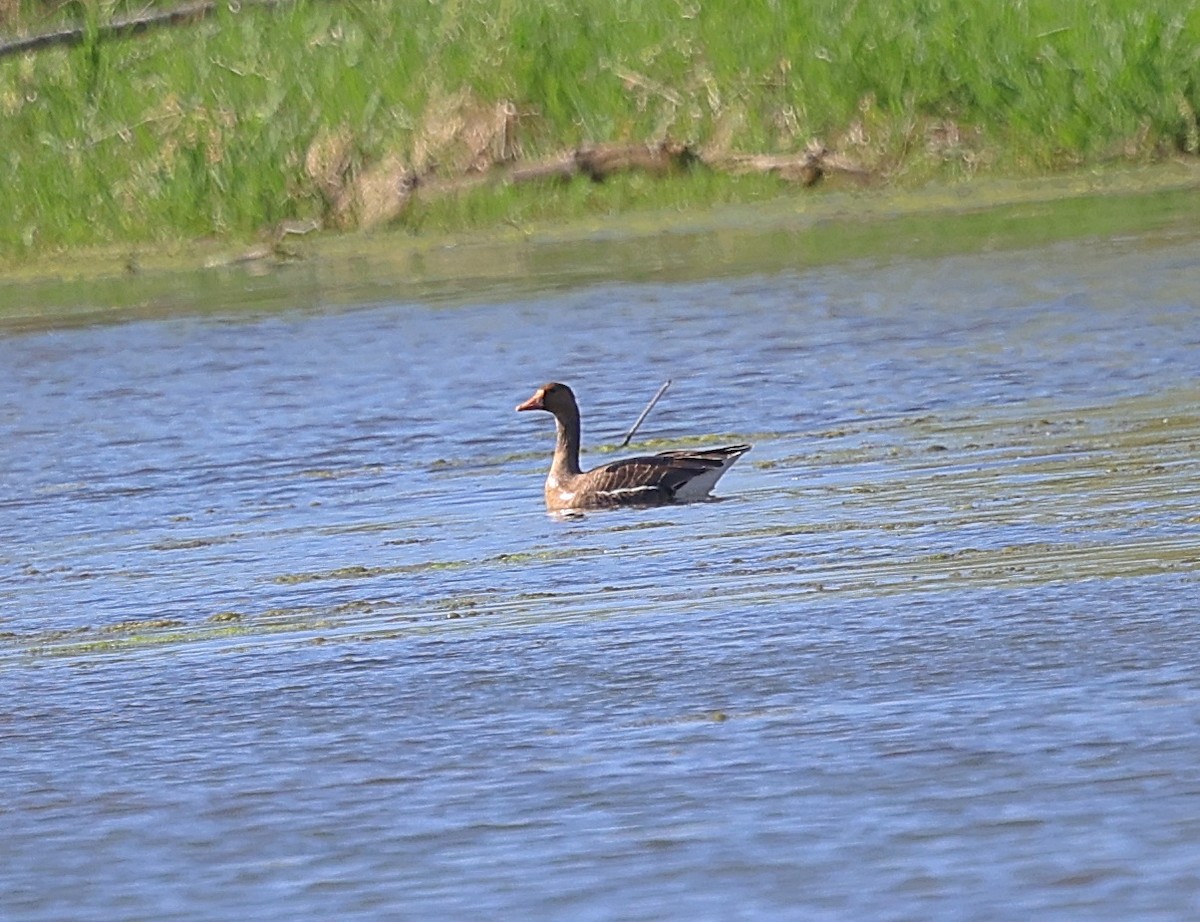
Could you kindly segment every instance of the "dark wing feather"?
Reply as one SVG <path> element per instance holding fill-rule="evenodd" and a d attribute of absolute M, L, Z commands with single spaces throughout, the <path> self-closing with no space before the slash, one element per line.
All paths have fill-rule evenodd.
<path fill-rule="evenodd" d="M 747 443 L 713 449 L 689 450 L 679 450 L 663 452 L 653 456 L 659 458 L 684 459 L 711 462 L 718 466 L 730 463 L 753 447 Z M 711 464 L 707 466 L 715 466 Z"/>

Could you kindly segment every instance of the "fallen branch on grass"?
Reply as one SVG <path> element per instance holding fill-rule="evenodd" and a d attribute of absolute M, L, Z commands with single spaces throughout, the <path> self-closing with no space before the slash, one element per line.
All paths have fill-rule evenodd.
<path fill-rule="evenodd" d="M 398 219 L 416 199 L 430 201 L 489 185 L 519 185 L 542 182 L 567 182 L 580 177 L 599 183 L 619 173 L 635 172 L 658 178 L 685 174 L 696 167 L 735 175 L 756 174 L 775 175 L 784 181 L 812 186 L 829 173 L 841 172 L 860 182 L 871 178 L 871 172 L 826 150 L 822 145 L 812 143 L 804 153 L 783 155 L 751 154 L 702 155 L 687 145 L 667 140 L 657 144 L 603 144 L 552 155 L 539 161 L 498 163 L 488 170 L 471 170 L 443 177 L 435 170 L 420 176 L 394 157 L 356 172 L 348 156 L 337 156 L 332 173 L 328 168 L 309 173 L 326 199 L 328 225 L 341 228 L 378 226 Z"/>
<path fill-rule="evenodd" d="M 97 39 L 105 39 L 135 35 L 155 27 L 180 25 L 208 17 L 218 10 L 221 4 L 212 0 L 185 4 L 169 10 L 137 16 L 120 18 L 93 26 L 85 25 L 57 30 L 0 42 L 0 58 L 56 46 L 72 46 L 82 44 L 92 35 Z M 269 7 L 292 2 L 295 0 L 251 0 L 245 5 Z"/>

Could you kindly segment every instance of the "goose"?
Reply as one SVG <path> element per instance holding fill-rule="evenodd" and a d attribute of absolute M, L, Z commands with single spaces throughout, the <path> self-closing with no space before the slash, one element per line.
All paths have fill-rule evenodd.
<path fill-rule="evenodd" d="M 532 397 L 517 406 L 516 411 L 544 410 L 555 416 L 557 433 L 556 445 L 544 492 L 546 507 L 551 512 L 624 506 L 652 506 L 703 499 L 737 459 L 752 447 L 747 443 L 711 449 L 669 451 L 653 455 L 633 457 L 610 462 L 585 472 L 580 469 L 579 458 L 581 425 L 578 404 L 570 386 L 552 381 L 537 389 Z"/>

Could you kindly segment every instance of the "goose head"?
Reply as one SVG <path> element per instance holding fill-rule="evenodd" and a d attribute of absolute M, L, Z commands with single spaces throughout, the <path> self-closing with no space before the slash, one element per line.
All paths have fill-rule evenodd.
<path fill-rule="evenodd" d="M 572 391 L 567 385 L 556 382 L 550 382 L 541 387 L 527 400 L 516 407 L 516 411 L 543 410 L 549 412 L 558 419 L 565 420 L 578 416 L 578 407 L 575 396 Z"/>

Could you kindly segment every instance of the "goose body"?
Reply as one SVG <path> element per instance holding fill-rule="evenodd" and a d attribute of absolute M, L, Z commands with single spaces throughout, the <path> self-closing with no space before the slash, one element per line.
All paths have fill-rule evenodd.
<path fill-rule="evenodd" d="M 516 411 L 543 410 L 551 413 L 556 419 L 557 439 L 552 463 L 545 485 L 545 502 L 549 511 L 627 506 L 652 506 L 705 498 L 719 479 L 751 445 L 743 444 L 711 449 L 672 451 L 614 461 L 584 472 L 579 464 L 581 422 L 578 405 L 571 389 L 562 383 L 548 383 L 537 390 L 531 398 L 516 407 Z"/>

